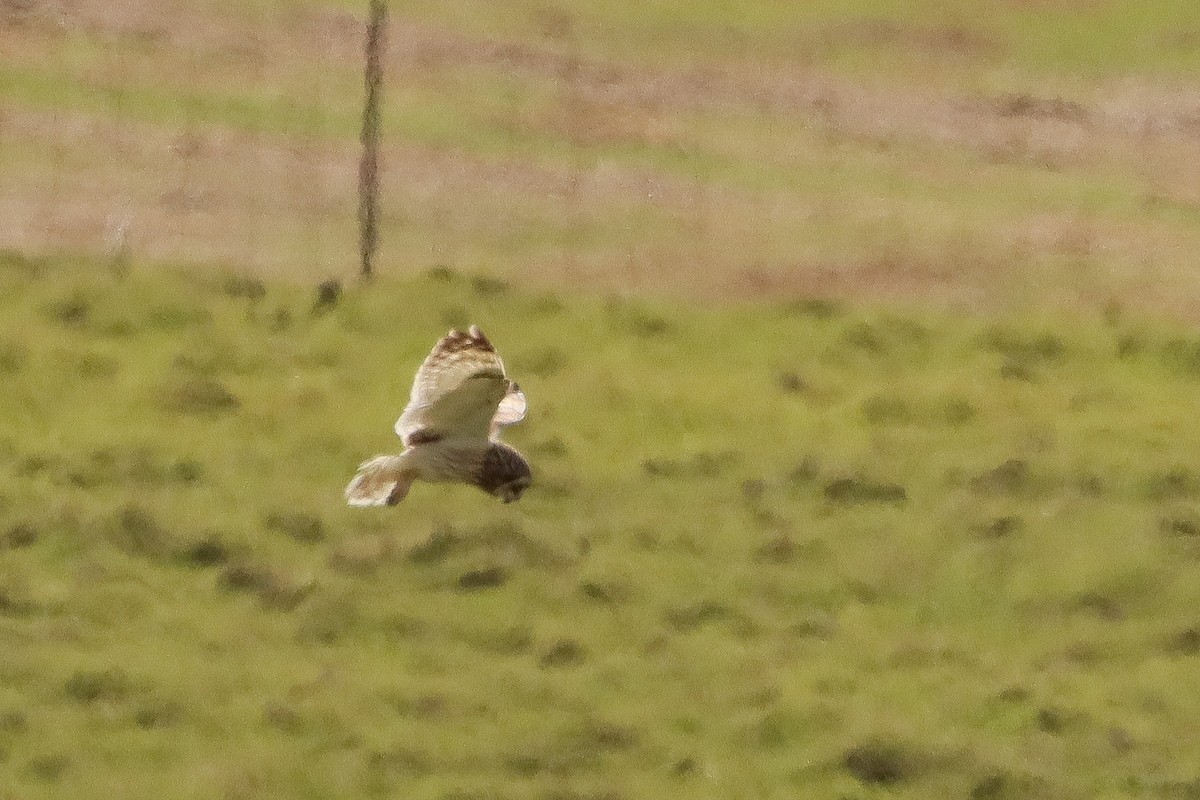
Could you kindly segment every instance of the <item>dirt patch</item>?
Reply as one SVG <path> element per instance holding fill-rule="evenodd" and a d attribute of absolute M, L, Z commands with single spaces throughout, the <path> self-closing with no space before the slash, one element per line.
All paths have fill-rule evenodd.
<path fill-rule="evenodd" d="M 386 68 L 394 104 L 410 90 L 437 98 L 493 80 L 512 100 L 470 112 L 486 143 L 478 148 L 390 136 L 384 154 L 384 254 L 387 273 L 443 265 L 553 285 L 713 296 L 870 295 L 986 304 L 1020 286 L 1046 286 L 1075 299 L 1129 289 L 1146 296 L 1158 277 L 1170 286 L 1191 285 L 1185 262 L 1200 236 L 1185 224 L 1200 207 L 1200 91 L 1133 79 L 1058 92 L 1051 88 L 988 94 L 930 85 L 900 87 L 824 73 L 805 55 L 784 63 L 747 56 L 697 65 L 619 62 L 582 54 L 573 44 L 572 18 L 546 12 L 535 41 L 501 41 L 395 18 Z M 182 102 L 177 120 L 157 125 L 70 110 L 6 109 L 0 123 L 0 148 L 22 155 L 0 171 L 0 246 L 34 250 L 64 248 L 202 263 L 213 262 L 307 280 L 354 269 L 357 142 L 350 136 L 267 133 L 216 125 Z M 19 30 L 0 25 L 0 49 L 45 68 L 37 51 L 71 29 L 114 49 L 85 80 L 224 98 L 232 85 L 267 90 L 300 109 L 357 118 L 362 19 L 343 11 L 284 6 L 269 12 L 215 13 L 210 5 L 152 0 L 35 3 L 40 12 Z M 953 58 L 990 58 L 1000 45 L 957 26 L 928 28 L 869 20 L 832 31 L 862 46 L 916 48 Z M 1119 222 L 1039 198 L 1049 175 L 1078 183 L 1081 207 L 1092 194 L 1144 188 Z M 957 230 L 942 219 L 988 199 L 973 184 L 988 174 L 1003 191 L 1028 194 L 1027 209 L 968 220 Z M 848 165 L 895 176 L 827 186 L 809 176 Z M 1053 280 L 1034 271 L 1060 269 Z"/>
<path fill-rule="evenodd" d="M 1079 122 L 1086 121 L 1089 116 L 1088 109 L 1081 103 L 1057 97 L 1038 97 L 1023 92 L 998 96 L 992 100 L 996 112 L 1002 116 L 1033 118 L 1044 118 Z"/>
<path fill-rule="evenodd" d="M 1001 4 L 1006 4 L 1013 7 L 1037 10 L 1073 11 L 1092 11 L 1112 4 L 1112 0 L 1001 0 Z"/>
<path fill-rule="evenodd" d="M 866 48 L 897 47 L 937 55 L 991 59 L 1003 55 L 1006 49 L 1000 40 L 962 25 L 917 26 L 884 19 L 865 19 L 833 26 L 826 30 L 821 38 L 825 46 Z"/>
<path fill-rule="evenodd" d="M 249 134 L 215 126 L 193 126 L 173 131 L 152 125 L 79 114 L 11 110 L 5 115 L 0 141 L 23 152 L 35 168 L 4 176 L 0 204 L 0 246 L 108 252 L 120 245 L 151 259 L 247 264 L 258 271 L 309 279 L 352 262 L 358 144 Z M 562 231 L 564 209 L 591 217 L 620 212 L 632 203 L 651 203 L 672 215 L 688 205 L 696 192 L 689 182 L 609 162 L 582 169 L 396 144 L 384 148 L 384 206 L 392 239 L 414 229 L 443 232 L 431 238 L 427 260 L 453 262 L 462 257 L 454 239 L 503 237 L 522 226 L 546 225 L 551 218 Z M 279 237 L 297 234 L 302 236 L 290 244 Z"/>

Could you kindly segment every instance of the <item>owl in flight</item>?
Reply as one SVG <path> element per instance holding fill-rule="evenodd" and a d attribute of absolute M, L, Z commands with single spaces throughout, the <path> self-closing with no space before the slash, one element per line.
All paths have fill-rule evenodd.
<path fill-rule="evenodd" d="M 530 465 L 518 451 L 498 440 L 501 428 L 523 420 L 527 406 L 525 396 L 516 383 L 508 379 L 502 361 L 487 337 L 474 324 L 467 333 L 453 329 L 434 346 L 416 373 L 409 402 L 394 427 L 406 448 L 397 456 L 378 456 L 362 464 L 344 492 L 351 506 L 394 505 L 404 499 L 415 479 L 430 482 L 463 482 L 477 487 L 507 503 L 518 499 L 531 483 Z"/>

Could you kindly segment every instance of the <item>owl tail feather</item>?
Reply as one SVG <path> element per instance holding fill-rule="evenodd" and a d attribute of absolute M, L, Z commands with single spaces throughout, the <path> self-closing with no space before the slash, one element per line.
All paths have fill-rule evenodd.
<path fill-rule="evenodd" d="M 345 496 L 348 504 L 352 506 L 371 506 L 394 505 L 403 500 L 410 489 L 414 476 L 412 472 L 405 468 L 405 459 L 401 456 L 378 456 L 361 464 L 357 473 L 345 489 Z"/>

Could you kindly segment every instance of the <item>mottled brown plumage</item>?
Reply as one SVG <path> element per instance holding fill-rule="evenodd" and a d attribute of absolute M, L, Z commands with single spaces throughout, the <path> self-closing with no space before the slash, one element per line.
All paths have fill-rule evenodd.
<path fill-rule="evenodd" d="M 531 478 L 530 467 L 522 455 L 512 447 L 494 440 L 484 454 L 477 478 L 477 485 L 488 493 L 494 493 L 502 486 L 517 480 Z"/>
<path fill-rule="evenodd" d="M 519 452 L 497 440 L 501 428 L 523 420 L 527 406 L 525 396 L 516 383 L 509 380 L 502 363 L 490 340 L 474 325 L 466 333 L 453 329 L 436 344 L 417 371 L 408 405 L 394 426 L 406 448 L 399 456 L 379 456 L 363 463 L 344 493 L 350 505 L 392 505 L 404 499 L 413 481 L 469 483 L 507 502 L 518 499 L 532 480 L 529 465 Z"/>

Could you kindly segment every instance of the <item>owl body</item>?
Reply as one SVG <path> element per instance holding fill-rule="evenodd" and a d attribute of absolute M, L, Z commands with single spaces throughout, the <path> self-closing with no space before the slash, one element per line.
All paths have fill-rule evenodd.
<path fill-rule="evenodd" d="M 397 456 L 379 456 L 363 463 L 345 491 L 349 505 L 393 505 L 404 499 L 414 481 L 434 483 L 460 482 L 470 484 L 508 503 L 519 498 L 532 481 L 529 464 L 519 452 L 498 440 L 499 431 L 505 426 L 522 420 L 526 412 L 526 400 L 518 385 L 509 380 L 492 345 L 475 325 L 466 334 L 453 330 L 440 340 L 418 370 L 409 403 L 394 427 L 407 448 Z"/>

